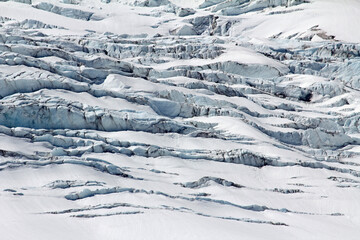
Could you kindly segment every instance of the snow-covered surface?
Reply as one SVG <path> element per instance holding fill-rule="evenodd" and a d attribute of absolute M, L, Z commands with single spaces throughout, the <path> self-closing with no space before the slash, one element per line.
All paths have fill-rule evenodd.
<path fill-rule="evenodd" d="M 262 239 L 337 239 L 356 240 L 360 233 L 360 31 L 356 28 L 360 23 L 360 0 L 254 0 L 248 1 L 228 0 L 0 0 L 0 240 L 37 239 L 132 239 Z"/>

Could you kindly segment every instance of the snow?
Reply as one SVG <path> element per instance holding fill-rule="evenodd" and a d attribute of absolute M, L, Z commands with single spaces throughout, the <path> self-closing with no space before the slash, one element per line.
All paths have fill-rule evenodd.
<path fill-rule="evenodd" d="M 250 12 L 249 16 L 245 16 L 241 24 L 233 30 L 233 35 L 243 34 L 244 29 L 247 36 L 258 37 L 270 37 L 281 33 L 281 37 L 287 37 L 296 34 L 305 32 L 312 27 L 317 25 L 329 35 L 333 35 L 340 40 L 350 42 L 358 42 L 360 38 L 359 31 L 354 31 L 353 26 L 360 22 L 359 14 L 360 8 L 360 2 L 356 0 L 337 1 L 329 0 L 311 0 L 311 4 L 305 4 L 292 7 L 294 11 L 287 14 L 282 14 L 268 15 L 269 12 L 275 12 L 279 9 L 273 9 L 260 14 L 258 16 L 254 16 Z M 299 9 L 301 11 L 295 11 Z"/>
<path fill-rule="evenodd" d="M 194 239 L 354 239 L 358 239 L 360 222 L 360 165 L 359 101 L 360 79 L 360 32 L 355 27 L 360 21 L 360 2 L 355 0 L 266 1 L 210 0 L 34 0 L 18 1 L 0 1 L 0 213 L 1 239 Z"/>

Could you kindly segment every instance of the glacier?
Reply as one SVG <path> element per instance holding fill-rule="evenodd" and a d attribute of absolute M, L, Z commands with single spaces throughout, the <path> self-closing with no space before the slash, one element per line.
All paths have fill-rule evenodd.
<path fill-rule="evenodd" d="M 1 239 L 198 239 L 349 239 L 358 239 L 360 222 L 360 33 L 354 26 L 360 21 L 360 2 L 356 0 L 337 1 L 323 0 L 0 0 L 0 217 Z"/>

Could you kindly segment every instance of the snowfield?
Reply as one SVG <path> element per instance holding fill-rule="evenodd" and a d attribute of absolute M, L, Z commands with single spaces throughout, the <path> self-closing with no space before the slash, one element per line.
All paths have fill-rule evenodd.
<path fill-rule="evenodd" d="M 0 0 L 0 240 L 86 239 L 90 240 L 145 239 L 213 239 L 280 240 L 299 239 L 313 240 L 358 239 L 360 231 L 360 32 L 357 27 L 360 23 L 360 0 L 35 0 Z"/>

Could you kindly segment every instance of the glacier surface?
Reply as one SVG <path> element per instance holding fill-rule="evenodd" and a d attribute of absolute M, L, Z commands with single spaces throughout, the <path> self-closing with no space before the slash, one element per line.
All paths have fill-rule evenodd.
<path fill-rule="evenodd" d="M 351 27 L 360 22 L 360 3 L 356 0 L 336 1 L 324 0 L 32 0 L 0 0 L 0 219 L 1 239 L 214 239 L 357 239 L 360 232 L 360 48 L 360 31 Z"/>

